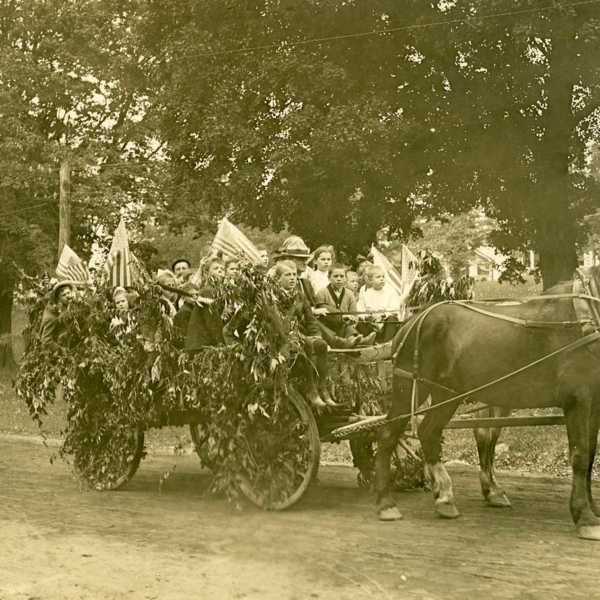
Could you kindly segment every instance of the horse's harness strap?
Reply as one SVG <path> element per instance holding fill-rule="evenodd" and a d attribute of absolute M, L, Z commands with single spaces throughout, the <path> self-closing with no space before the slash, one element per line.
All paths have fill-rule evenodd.
<path fill-rule="evenodd" d="M 513 323 L 524 327 L 543 328 L 560 328 L 580 326 L 591 322 L 591 319 L 570 321 L 542 321 L 523 319 L 502 314 L 491 312 L 475 306 L 469 303 L 461 301 L 454 301 L 453 304 L 461 306 L 469 310 L 497 319 Z"/>
<path fill-rule="evenodd" d="M 580 348 L 599 341 L 600 339 L 600 332 L 595 331 L 591 333 L 575 340 L 515 370 L 482 385 L 459 394 L 432 406 L 421 409 L 414 408 L 411 412 L 388 419 L 385 423 L 389 423 L 400 420 L 410 418 L 414 420 L 416 416 L 425 414 L 435 409 L 451 403 L 457 402 L 509 379 L 562 353 L 574 351 Z M 401 369 L 395 368 L 394 373 L 402 377 L 411 376 L 414 388 L 419 383 L 424 383 L 438 387 L 455 394 L 454 390 L 421 377 L 414 373 L 412 374 Z M 413 397 L 415 393 L 413 388 L 413 395 Z"/>

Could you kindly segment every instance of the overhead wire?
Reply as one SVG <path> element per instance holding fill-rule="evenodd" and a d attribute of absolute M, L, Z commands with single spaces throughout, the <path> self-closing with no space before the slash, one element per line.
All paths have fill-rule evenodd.
<path fill-rule="evenodd" d="M 0 211 L 0 218 L 3 218 L 22 213 L 27 212 L 31 210 L 35 210 L 43 206 L 46 206 L 55 202 L 52 200 L 46 200 L 46 201 L 31 205 L 23 206 L 13 210 L 7 211 Z"/>
<path fill-rule="evenodd" d="M 445 26 L 479 20 L 489 20 L 521 15 L 538 13 L 553 10 L 574 8 L 582 6 L 600 4 L 600 0 L 578 0 L 574 2 L 555 3 L 540 7 L 536 7 L 478 15 L 474 15 L 424 23 L 417 23 L 384 29 L 304 39 L 293 42 L 284 40 L 276 43 L 198 54 L 199 57 L 213 57 L 231 55 L 248 54 L 259 51 L 280 48 L 285 43 L 286 48 L 331 42 L 349 39 L 355 39 L 388 34 L 404 31 L 414 30 Z M 53 202 L 49 200 L 35 205 L 22 207 L 11 211 L 0 212 L 0 218 L 45 206 Z M 140 167 L 139 163 L 108 163 L 88 166 L 101 168 L 108 167 Z"/>
<path fill-rule="evenodd" d="M 600 0 L 579 0 L 574 2 L 556 4 L 556 3 L 540 7 L 501 12 L 442 20 L 425 23 L 417 23 L 378 30 L 373 30 L 313 38 L 295 41 L 282 40 L 274 43 L 197 54 L 194 56 L 206 58 L 240 54 L 248 54 L 260 51 L 281 48 L 284 43 L 286 48 L 351 39 L 377 36 L 404 31 L 422 29 L 456 24 L 479 20 L 488 20 L 544 12 L 552 10 L 573 8 L 586 5 L 595 5 L 600 4 Z"/>

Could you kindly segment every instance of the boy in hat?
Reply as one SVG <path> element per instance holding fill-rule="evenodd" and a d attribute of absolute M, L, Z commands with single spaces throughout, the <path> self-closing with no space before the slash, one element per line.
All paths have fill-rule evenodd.
<path fill-rule="evenodd" d="M 306 391 L 308 400 L 314 407 L 319 409 L 328 406 L 338 406 L 331 397 L 327 386 L 328 370 L 327 343 L 321 338 L 319 326 L 305 297 L 297 291 L 297 268 L 293 260 L 280 260 L 276 263 L 274 276 L 281 289 L 282 295 L 279 306 L 287 333 L 292 332 L 292 323 L 297 322 L 300 330 L 302 344 L 307 355 L 315 364 L 319 381 L 315 382 L 315 373 L 313 368 L 309 363 L 303 373 L 308 384 Z"/>
<path fill-rule="evenodd" d="M 323 317 L 327 315 L 329 311 L 327 307 L 318 305 L 315 291 L 306 275 L 307 262 L 310 257 L 310 250 L 299 236 L 290 236 L 284 241 L 282 245 L 277 251 L 275 255 L 276 263 L 285 260 L 291 260 L 295 263 L 297 270 L 298 283 L 297 285 L 298 293 L 304 297 L 311 308 L 312 312 L 315 317 Z M 361 341 L 360 338 L 353 338 L 347 339 L 336 334 L 328 328 L 323 326 L 318 322 L 321 337 L 333 348 L 352 348 Z"/>
<path fill-rule="evenodd" d="M 67 307 L 74 296 L 77 285 L 81 285 L 81 282 L 73 280 L 64 280 L 56 282 L 51 291 L 49 301 L 43 312 L 40 330 L 40 338 L 43 345 L 50 341 L 56 341 L 64 331 L 60 323 L 59 316 Z"/>
<path fill-rule="evenodd" d="M 191 265 L 190 261 L 184 258 L 180 258 L 173 262 L 171 270 L 178 282 L 178 283 L 182 284 L 190 278 L 191 272 Z"/>

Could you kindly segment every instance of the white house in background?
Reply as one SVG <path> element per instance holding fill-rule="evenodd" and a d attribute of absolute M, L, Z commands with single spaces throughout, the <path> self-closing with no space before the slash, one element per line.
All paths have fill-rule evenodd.
<path fill-rule="evenodd" d="M 497 281 L 502 271 L 502 264 L 506 257 L 496 252 L 494 248 L 490 246 L 481 246 L 473 250 L 472 257 L 468 264 L 468 275 L 478 280 Z"/>

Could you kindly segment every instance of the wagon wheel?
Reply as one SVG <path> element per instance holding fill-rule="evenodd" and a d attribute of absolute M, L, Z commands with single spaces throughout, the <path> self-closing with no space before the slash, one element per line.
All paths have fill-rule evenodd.
<path fill-rule="evenodd" d="M 109 433 L 105 433 L 95 438 L 93 445 L 85 455 L 74 455 L 74 465 L 80 476 L 95 490 L 102 491 L 117 490 L 126 484 L 135 474 L 144 455 L 144 430 L 137 428 L 132 428 Z"/>
<path fill-rule="evenodd" d="M 281 425 L 276 433 L 270 426 L 270 421 L 262 416 L 257 417 L 247 437 L 249 466 L 239 478 L 238 486 L 244 496 L 259 507 L 268 510 L 282 510 L 290 507 L 302 497 L 318 470 L 320 457 L 320 441 L 318 427 L 311 409 L 303 397 L 290 386 L 288 396 L 281 401 L 279 418 Z"/>

